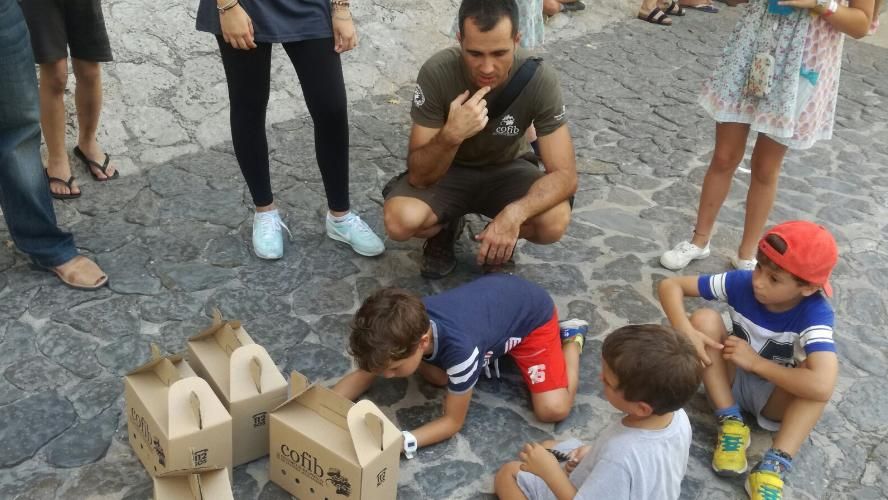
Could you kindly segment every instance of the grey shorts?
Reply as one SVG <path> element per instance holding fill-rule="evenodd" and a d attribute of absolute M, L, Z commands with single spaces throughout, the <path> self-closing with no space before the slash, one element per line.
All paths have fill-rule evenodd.
<path fill-rule="evenodd" d="M 526 497 L 530 500 L 557 500 L 553 493 L 543 479 L 529 472 L 519 471 L 516 477 L 518 485 Z M 568 453 L 581 446 L 581 442 L 573 437 L 568 440 L 561 442 L 554 446 L 555 450 Z"/>
<path fill-rule="evenodd" d="M 768 401 L 775 388 L 774 384 L 754 374 L 749 373 L 739 368 L 736 369 L 732 388 L 732 393 L 736 403 L 740 408 L 753 414 L 756 418 L 759 426 L 764 429 L 769 431 L 774 432 L 780 429 L 780 422 L 776 422 L 765 417 L 760 413 Z"/>
<path fill-rule="evenodd" d="M 51 63 L 68 57 L 68 48 L 72 58 L 93 62 L 107 62 L 113 59 L 109 40 L 104 21 L 100 0 L 22 0 L 20 4 L 29 29 L 35 60 L 39 64 Z"/>
<path fill-rule="evenodd" d="M 508 204 L 525 196 L 534 182 L 545 174 L 536 164 L 523 158 L 519 158 L 509 163 L 487 167 L 465 167 L 457 165 L 451 166 L 441 180 L 426 189 L 415 188 L 409 184 L 406 172 L 392 179 L 382 191 L 386 200 L 399 195 L 418 199 L 430 206 L 440 222 L 446 222 L 470 213 L 477 213 L 493 218 Z"/>

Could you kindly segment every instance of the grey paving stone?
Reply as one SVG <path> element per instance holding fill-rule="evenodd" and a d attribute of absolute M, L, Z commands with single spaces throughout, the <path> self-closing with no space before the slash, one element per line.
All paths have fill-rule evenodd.
<path fill-rule="evenodd" d="M 44 445 L 72 425 L 76 420 L 76 415 L 71 404 L 53 391 L 43 391 L 0 408 L 0 419 L 5 423 L 0 429 L 0 467 L 9 467 L 17 465 L 30 458 Z"/>
<path fill-rule="evenodd" d="M 626 319 L 628 323 L 645 323 L 658 321 L 661 316 L 661 310 L 629 285 L 611 285 L 599 289 L 606 308 L 621 317 Z"/>
<path fill-rule="evenodd" d="M 71 376 L 65 369 L 41 356 L 32 356 L 20 360 L 12 364 L 5 370 L 4 375 L 7 381 L 22 390 L 32 392 L 48 389 L 54 389 L 65 382 Z"/>
<path fill-rule="evenodd" d="M 874 377 L 868 377 L 858 381 L 847 391 L 838 407 L 844 416 L 857 428 L 865 432 L 878 432 L 883 433 L 888 427 L 884 419 L 880 417 L 881 413 L 880 408 L 884 408 L 888 397 L 882 389 L 881 379 Z"/>
<path fill-rule="evenodd" d="M 634 283 L 641 280 L 641 268 L 643 264 L 641 260 L 635 254 L 630 254 L 616 259 L 608 263 L 599 271 L 593 272 L 592 279 L 596 280 L 609 281 L 622 280 L 628 283 Z"/>
<path fill-rule="evenodd" d="M 56 323 L 52 323 L 37 337 L 37 344 L 41 353 L 51 360 L 65 368 L 72 373 L 81 378 L 87 379 L 96 377 L 102 370 L 95 356 L 95 352 L 99 344 L 90 337 L 68 326 Z"/>
<path fill-rule="evenodd" d="M 187 292 L 192 292 L 219 287 L 231 281 L 236 277 L 233 270 L 196 262 L 187 262 L 185 263 L 166 263 L 158 265 L 155 269 L 164 287 L 171 290 L 179 290 Z"/>
<path fill-rule="evenodd" d="M 289 349 L 285 360 L 275 359 L 278 363 L 284 362 L 282 371 L 288 374 L 292 371 L 298 371 L 307 377 L 311 382 L 332 379 L 337 379 L 349 371 L 351 367 L 350 359 L 345 354 L 321 345 L 309 342 L 302 342 Z"/>
<path fill-rule="evenodd" d="M 546 264 L 529 264 L 520 266 L 516 273 L 527 279 L 540 285 L 552 294 L 561 295 L 571 295 L 581 293 L 587 290 L 587 286 L 583 278 L 582 274 L 576 266 L 567 264 L 560 265 Z"/>
<path fill-rule="evenodd" d="M 98 362 L 110 372 L 121 376 L 150 359 L 151 355 L 150 344 L 153 339 L 147 336 L 139 335 L 125 335 L 114 341 L 101 347 L 96 350 L 96 355 Z"/>
<path fill-rule="evenodd" d="M 39 287 L 31 299 L 28 310 L 31 316 L 38 318 L 46 318 L 55 312 L 70 309 L 91 301 L 105 299 L 111 296 L 112 292 L 105 288 L 86 294 L 82 291 L 66 287 L 61 287 L 54 283 L 50 285 Z M 106 273 L 111 272 L 107 267 L 102 266 Z M 101 266 L 103 260 L 98 259 Z"/>
<path fill-rule="evenodd" d="M 618 209 L 599 209 L 577 214 L 576 218 L 595 225 L 605 230 L 611 230 L 628 234 L 633 236 L 644 237 L 652 234 L 653 229 L 651 225 L 634 214 Z"/>
<path fill-rule="evenodd" d="M 53 321 L 67 325 L 97 338 L 109 341 L 116 340 L 122 336 L 134 334 L 140 332 L 140 321 L 138 315 L 138 300 L 132 297 L 122 296 L 116 296 L 104 301 L 89 303 L 75 309 L 58 312 L 51 316 Z"/>
<path fill-rule="evenodd" d="M 314 278 L 293 293 L 293 310 L 298 314 L 324 314 L 351 309 L 355 302 L 354 287 L 346 281 L 323 278 Z"/>
<path fill-rule="evenodd" d="M 138 242 L 126 245 L 117 251 L 99 255 L 96 262 L 109 277 L 109 288 L 115 292 L 121 294 L 156 295 L 162 291 L 161 282 L 149 268 L 148 264 L 152 258 L 150 251 Z"/>
<path fill-rule="evenodd" d="M 0 406 L 4 406 L 17 400 L 24 396 L 26 393 L 12 384 L 4 378 L 0 378 Z"/>
<path fill-rule="evenodd" d="M 215 307 L 225 312 L 227 317 L 243 320 L 247 320 L 267 315 L 287 315 L 291 309 L 290 305 L 285 299 L 257 290 L 242 288 L 233 288 L 231 289 L 220 289 L 213 293 L 207 301 L 207 314 L 211 313 L 211 308 Z"/>
<path fill-rule="evenodd" d="M 74 406 L 81 420 L 85 421 L 91 419 L 108 408 L 123 395 L 123 383 L 122 378 L 115 376 L 97 378 L 79 383 L 68 392 L 66 397 Z M 134 368 L 139 365 L 129 367 Z"/>
<path fill-rule="evenodd" d="M 435 497 L 446 498 L 462 485 L 468 484 L 477 479 L 482 472 L 477 463 L 460 460 L 455 460 L 437 465 L 433 465 L 427 468 L 425 473 L 417 477 L 417 482 L 425 493 L 426 497 Z"/>
<path fill-rule="evenodd" d="M 204 254 L 207 261 L 214 266 L 228 268 L 233 268 L 247 265 L 252 260 L 246 242 L 234 235 L 226 235 L 215 239 L 211 240 Z"/>
<path fill-rule="evenodd" d="M 203 301 L 190 294 L 174 292 L 170 292 L 156 297 L 147 297 L 140 300 L 139 305 L 140 318 L 145 321 L 149 321 L 155 323 L 161 323 L 172 320 L 185 320 L 194 318 L 201 315 L 204 304 Z M 207 319 L 208 325 L 210 320 Z"/>
<path fill-rule="evenodd" d="M 47 462 L 53 466 L 65 468 L 77 467 L 97 461 L 104 455 L 110 444 L 112 435 L 117 427 L 120 410 L 115 408 L 106 410 L 101 414 L 88 420 L 82 421 L 69 429 L 45 448 Z"/>

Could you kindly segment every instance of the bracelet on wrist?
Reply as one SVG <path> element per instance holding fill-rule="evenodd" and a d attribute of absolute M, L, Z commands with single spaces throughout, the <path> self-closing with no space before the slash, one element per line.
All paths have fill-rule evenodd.
<path fill-rule="evenodd" d="M 230 0 L 229 2 L 221 6 L 217 5 L 217 9 L 220 15 L 224 14 L 227 11 L 238 5 L 239 1 L 240 0 Z"/>
<path fill-rule="evenodd" d="M 831 0 L 828 5 L 822 13 L 821 16 L 824 17 L 828 17 L 835 13 L 838 9 L 839 5 L 837 0 Z"/>

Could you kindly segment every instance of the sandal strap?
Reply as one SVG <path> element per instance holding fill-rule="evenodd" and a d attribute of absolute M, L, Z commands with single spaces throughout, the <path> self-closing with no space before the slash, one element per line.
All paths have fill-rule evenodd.
<path fill-rule="evenodd" d="M 646 19 L 650 22 L 658 24 L 662 24 L 662 20 L 668 17 L 659 7 L 655 7 L 648 15 Z M 656 17 L 659 13 L 660 17 Z"/>

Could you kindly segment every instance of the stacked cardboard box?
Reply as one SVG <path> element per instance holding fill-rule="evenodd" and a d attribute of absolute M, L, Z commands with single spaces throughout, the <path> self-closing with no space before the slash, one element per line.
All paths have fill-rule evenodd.
<path fill-rule="evenodd" d="M 211 326 L 188 340 L 189 362 L 196 372 L 208 382 L 232 417 L 234 461 L 235 466 L 255 460 L 268 454 L 269 446 L 267 413 L 287 399 L 287 385 L 286 381 L 264 348 L 254 342 L 238 321 L 223 321 L 221 313 L 215 309 Z"/>
<path fill-rule="evenodd" d="M 182 471 L 173 471 L 162 474 L 154 478 L 154 500 L 234 500 L 230 481 L 228 469 L 223 468 L 215 469 L 193 469 Z"/>
<path fill-rule="evenodd" d="M 396 499 L 399 473 L 399 459 L 402 436 L 398 429 L 374 404 L 366 400 L 355 403 L 319 385 L 309 385 L 307 379 L 296 371 L 291 374 L 291 398 L 271 412 L 270 433 L 271 438 L 270 479 L 290 493 L 303 500 L 341 498 L 345 497 L 372 500 Z"/>

